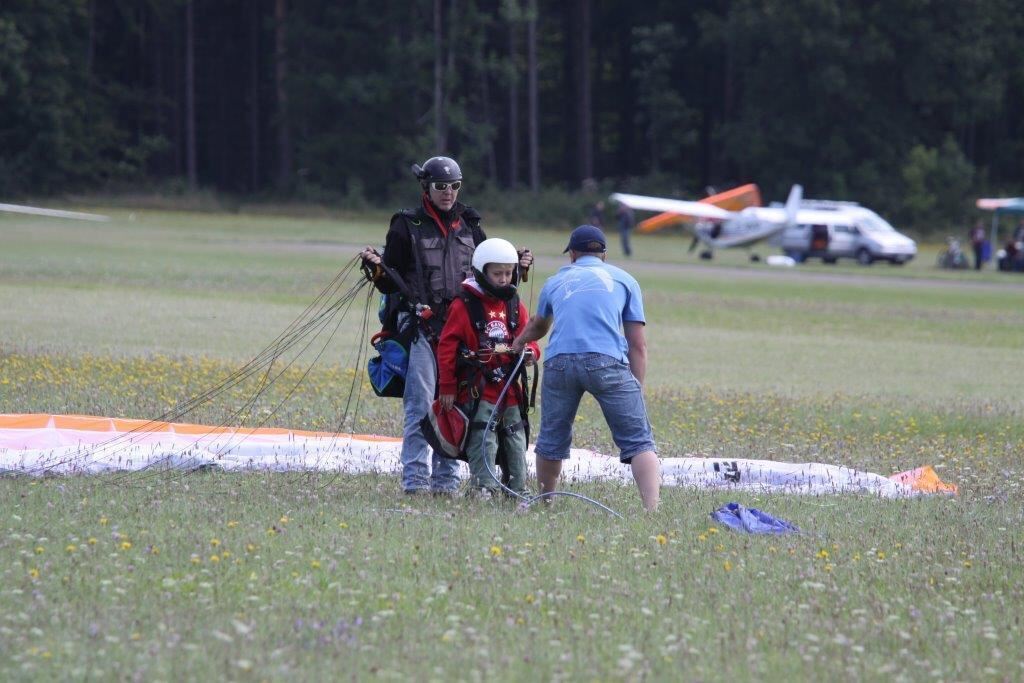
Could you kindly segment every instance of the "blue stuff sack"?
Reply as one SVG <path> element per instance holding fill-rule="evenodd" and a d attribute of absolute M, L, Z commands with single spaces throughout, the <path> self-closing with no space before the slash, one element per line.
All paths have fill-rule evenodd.
<path fill-rule="evenodd" d="M 757 534 L 776 534 L 799 533 L 800 529 L 788 521 L 777 518 L 755 508 L 748 508 L 738 503 L 730 502 L 710 514 L 712 519 L 733 531 Z"/>

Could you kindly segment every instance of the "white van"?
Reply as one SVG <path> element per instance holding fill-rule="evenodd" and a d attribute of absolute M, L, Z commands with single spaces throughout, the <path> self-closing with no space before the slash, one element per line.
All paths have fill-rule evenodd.
<path fill-rule="evenodd" d="M 901 265 L 913 259 L 918 251 L 914 240 L 896 231 L 888 222 L 872 211 L 855 203 L 818 200 L 804 200 L 799 208 L 817 209 L 827 216 L 827 222 L 811 225 L 793 225 L 782 232 L 781 247 L 784 253 L 800 263 L 809 258 L 820 258 L 826 263 L 836 263 L 839 258 L 853 258 L 863 265 L 869 265 L 878 260 L 885 260 L 895 265 Z"/>

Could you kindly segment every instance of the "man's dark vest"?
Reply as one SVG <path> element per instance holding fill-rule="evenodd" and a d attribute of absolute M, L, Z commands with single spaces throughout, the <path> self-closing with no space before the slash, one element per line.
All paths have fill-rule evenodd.
<path fill-rule="evenodd" d="M 475 247 L 473 226 L 479 223 L 479 216 L 475 211 L 467 210 L 461 216 L 457 227 L 449 231 L 447 235 L 424 236 L 423 224 L 424 216 L 415 210 L 403 210 L 398 215 L 402 216 L 409 235 L 410 245 L 414 255 L 416 275 L 410 284 L 420 303 L 429 305 L 442 320 L 448 305 L 461 292 L 461 283 L 472 274 L 472 257 Z"/>

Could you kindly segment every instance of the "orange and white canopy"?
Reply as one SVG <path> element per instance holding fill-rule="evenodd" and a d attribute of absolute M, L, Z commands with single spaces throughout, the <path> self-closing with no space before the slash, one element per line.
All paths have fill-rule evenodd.
<path fill-rule="evenodd" d="M 90 473 L 137 470 L 149 468 L 190 469 L 212 467 L 233 471 L 256 470 L 285 471 L 289 470 L 394 473 L 401 472 L 401 439 L 374 435 L 339 434 L 272 428 L 247 429 L 76 415 L 0 414 L 0 471 L 32 475 Z M 930 465 L 887 477 L 846 467 L 819 463 L 788 463 L 765 460 L 688 457 L 662 457 L 661 462 L 663 485 L 695 488 L 812 494 L 865 493 L 886 497 L 906 497 L 929 493 L 956 493 L 956 486 L 942 482 Z M 563 474 L 573 480 L 608 480 L 631 481 L 631 472 L 614 458 L 583 449 L 573 449 L 572 458 L 563 465 Z M 469 476 L 463 464 L 462 476 Z M 532 467 L 532 452 L 527 459 Z"/>

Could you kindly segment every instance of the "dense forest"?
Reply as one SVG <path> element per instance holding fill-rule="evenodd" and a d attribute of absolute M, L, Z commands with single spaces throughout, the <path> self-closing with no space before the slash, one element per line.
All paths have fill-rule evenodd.
<path fill-rule="evenodd" d="M 964 220 L 977 193 L 1024 193 L 1024 17 L 1013 0 L 452 0 L 5 0 L 0 6 L 0 198 L 143 187 L 357 204 L 389 201 L 410 188 L 409 164 L 440 152 L 457 157 L 472 185 L 527 198 L 532 193 L 619 188 L 700 197 L 705 189 L 757 181 L 768 198 L 783 198 L 791 182 L 802 182 L 810 196 L 861 200 L 923 230 L 931 223 Z"/>

